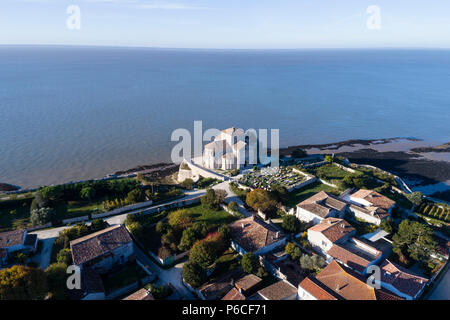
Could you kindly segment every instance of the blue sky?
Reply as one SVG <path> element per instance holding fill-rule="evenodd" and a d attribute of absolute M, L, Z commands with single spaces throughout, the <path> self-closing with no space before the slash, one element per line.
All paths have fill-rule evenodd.
<path fill-rule="evenodd" d="M 0 44 L 42 44 L 136 46 L 190 48 L 349 48 L 404 47 L 450 48 L 450 1 L 444 0 L 247 0 L 0 0 Z M 81 30 L 70 30 L 65 26 L 68 16 L 66 12 L 68 5 L 78 5 L 81 11 Z M 369 5 L 377 5 L 381 10 L 381 29 L 372 31 L 365 24 L 369 16 L 366 12 Z"/>

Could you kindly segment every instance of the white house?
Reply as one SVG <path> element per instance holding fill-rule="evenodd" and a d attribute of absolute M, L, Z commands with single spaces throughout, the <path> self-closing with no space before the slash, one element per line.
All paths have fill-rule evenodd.
<path fill-rule="evenodd" d="M 27 230 L 23 229 L 9 231 L 0 233 L 0 266 L 6 265 L 8 257 L 15 252 L 32 252 L 36 251 L 38 239 L 36 234 L 28 234 Z"/>
<path fill-rule="evenodd" d="M 92 269 L 100 274 L 108 272 L 113 266 L 117 265 L 124 264 L 134 258 L 134 247 L 133 242 L 127 230 L 124 225 L 115 225 L 70 242 L 70 247 L 74 264 L 79 266 L 81 269 L 88 268 Z"/>
<path fill-rule="evenodd" d="M 408 300 L 414 300 L 418 298 L 423 291 L 429 280 L 414 274 L 407 270 L 393 263 L 386 259 L 380 266 L 381 272 L 380 277 L 380 281 L 375 280 L 383 287 L 399 296 L 404 298 Z"/>
<path fill-rule="evenodd" d="M 203 166 L 210 169 L 221 169 L 226 170 L 235 169 L 239 169 L 249 164 L 257 164 L 257 139 L 250 139 L 243 130 L 232 127 L 221 131 L 219 135 L 211 142 L 205 145 L 203 155 Z"/>
<path fill-rule="evenodd" d="M 285 234 L 274 225 L 267 223 L 253 215 L 247 218 L 238 220 L 229 225 L 231 236 L 231 244 L 232 248 L 242 255 L 248 252 L 258 255 L 262 255 L 274 250 L 277 248 L 286 244 L 286 239 Z"/>
<path fill-rule="evenodd" d="M 390 215 L 396 203 L 392 200 L 372 190 L 361 189 L 356 192 L 352 194 L 347 195 L 342 199 L 350 203 L 349 210 L 354 216 L 368 222 L 373 224 L 380 225 L 381 221 L 386 218 Z"/>
<path fill-rule="evenodd" d="M 308 229 L 307 233 L 308 235 L 308 240 L 313 248 L 321 253 L 326 254 L 330 250 L 334 243 L 340 243 L 344 242 L 356 234 L 356 229 L 354 228 L 345 220 L 332 217 L 323 220 L 318 224 Z"/>
<path fill-rule="evenodd" d="M 343 218 L 345 214 L 347 207 L 347 203 L 338 199 L 330 194 L 322 191 L 309 198 L 297 204 L 296 213 L 297 218 L 302 221 L 314 224 L 314 225 L 320 223 L 322 220 L 330 217 Z"/>

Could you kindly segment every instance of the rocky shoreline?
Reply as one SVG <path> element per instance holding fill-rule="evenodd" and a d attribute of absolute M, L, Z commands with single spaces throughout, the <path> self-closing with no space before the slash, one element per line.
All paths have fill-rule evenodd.
<path fill-rule="evenodd" d="M 346 157 L 352 162 L 372 165 L 393 173 L 407 180 L 414 189 L 419 190 L 426 194 L 450 202 L 450 161 L 435 160 L 425 157 L 425 154 L 432 152 L 446 153 L 450 154 L 450 143 L 434 146 L 419 139 L 413 138 L 383 138 L 381 139 L 356 139 L 324 144 L 291 146 L 280 149 L 280 155 L 290 155 L 295 149 L 300 148 L 310 153 L 328 153 Z M 178 170 L 178 165 L 171 163 L 155 163 L 157 164 L 141 165 L 125 170 L 118 171 L 113 174 L 119 176 L 141 173 L 153 180 L 160 179 L 171 175 Z M 0 191 L 15 191 L 19 188 L 5 183 L 0 183 Z"/>

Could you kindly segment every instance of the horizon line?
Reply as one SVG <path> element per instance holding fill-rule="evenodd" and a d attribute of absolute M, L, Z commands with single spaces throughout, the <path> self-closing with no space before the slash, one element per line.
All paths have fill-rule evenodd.
<path fill-rule="evenodd" d="M 171 47 L 149 46 L 127 45 L 102 45 L 80 44 L 24 44 L 20 43 L 16 44 L 6 44 L 0 43 L 0 47 L 11 47 L 15 46 L 24 47 L 76 47 L 83 48 L 81 47 L 96 48 L 130 48 L 143 49 L 166 50 L 218 50 L 216 51 L 223 50 L 235 51 L 239 50 L 246 51 L 290 51 L 313 50 L 450 50 L 450 47 L 429 47 L 413 46 L 409 47 L 407 46 L 399 47 L 391 46 L 369 47 L 309 47 L 287 48 L 229 48 L 225 47 L 221 48 L 207 47 Z"/>

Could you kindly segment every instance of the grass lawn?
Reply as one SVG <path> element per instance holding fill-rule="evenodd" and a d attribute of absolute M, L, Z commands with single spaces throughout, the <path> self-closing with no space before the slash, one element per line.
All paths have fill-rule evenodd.
<path fill-rule="evenodd" d="M 116 290 L 131 284 L 139 280 L 139 275 L 138 266 L 135 264 L 128 264 L 123 269 L 116 273 L 107 276 L 104 280 L 104 286 L 106 291 L 109 292 Z"/>
<path fill-rule="evenodd" d="M 328 181 L 333 180 L 340 180 L 349 175 L 351 175 L 351 173 L 344 170 L 335 165 L 331 164 L 327 164 L 319 167 L 315 170 L 315 174 L 319 177 L 323 179 Z"/>
<path fill-rule="evenodd" d="M 337 195 L 339 192 L 337 189 L 326 185 L 319 182 L 316 182 L 301 188 L 293 191 L 289 193 L 289 196 L 287 202 L 283 203 L 289 207 L 295 208 L 298 203 L 308 198 L 321 191 L 329 192 L 329 193 Z"/>
<path fill-rule="evenodd" d="M 27 198 L 22 198 L 15 200 L 8 200 L 0 202 L 0 231 L 7 231 L 7 230 L 23 228 L 27 227 L 30 223 L 29 218 L 30 205 L 32 200 L 32 196 Z"/>
<path fill-rule="evenodd" d="M 184 208 L 193 218 L 194 222 L 204 222 L 209 225 L 214 227 L 223 224 L 228 224 L 237 219 L 227 212 L 223 210 L 212 210 L 204 208 L 199 204 L 197 205 L 190 206 Z"/>
<path fill-rule="evenodd" d="M 225 251 L 223 255 L 216 260 L 216 266 L 210 277 L 209 281 L 221 275 L 234 269 L 239 266 L 238 255 L 234 250 L 230 249 L 229 249 Z"/>

